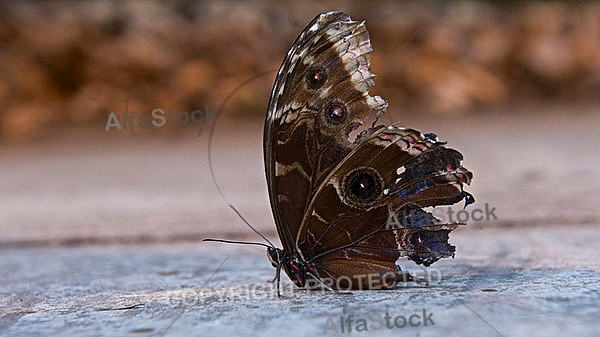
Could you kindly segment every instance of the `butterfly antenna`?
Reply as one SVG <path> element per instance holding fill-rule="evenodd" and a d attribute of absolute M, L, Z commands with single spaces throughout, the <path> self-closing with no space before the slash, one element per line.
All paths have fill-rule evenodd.
<path fill-rule="evenodd" d="M 263 246 L 269 248 L 271 248 L 272 247 L 268 245 L 263 243 L 253 242 L 238 241 L 232 240 L 215 239 L 209 238 L 208 238 L 201 240 L 204 242 L 217 242 L 226 243 L 237 244 L 252 245 L 256 245 Z"/>
<path fill-rule="evenodd" d="M 233 205 L 229 204 L 229 207 L 239 216 L 241 220 L 259 236 L 268 243 L 273 248 L 275 247 L 268 239 L 251 225 L 241 214 Z"/>
<path fill-rule="evenodd" d="M 212 179 L 217 189 L 223 200 L 227 203 L 229 207 L 233 209 L 246 225 L 250 227 L 253 231 L 271 245 L 272 248 L 276 248 L 267 238 L 257 231 L 254 227 L 249 224 L 237 210 L 234 206 L 230 204 L 221 189 L 214 174 L 212 158 L 212 149 L 213 137 L 217 120 L 217 118 L 226 104 L 230 98 L 234 97 L 235 93 L 241 88 L 248 83 L 260 77 L 269 73 L 276 72 L 278 69 L 272 69 L 267 71 L 262 72 L 247 79 L 235 88 L 229 94 L 224 100 L 219 107 L 216 112 L 215 117 L 211 124 L 209 132 L 208 143 L 208 159 L 209 167 Z M 201 129 L 200 129 L 197 135 L 199 138 Z"/>

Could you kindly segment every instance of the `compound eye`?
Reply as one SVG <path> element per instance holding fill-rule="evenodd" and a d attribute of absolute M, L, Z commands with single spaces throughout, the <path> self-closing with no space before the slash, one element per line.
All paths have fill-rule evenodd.
<path fill-rule="evenodd" d="M 277 249 L 269 247 L 268 249 L 267 247 L 267 256 L 271 263 L 274 268 L 278 268 L 281 264 L 282 263 L 281 258 L 281 251 Z"/>

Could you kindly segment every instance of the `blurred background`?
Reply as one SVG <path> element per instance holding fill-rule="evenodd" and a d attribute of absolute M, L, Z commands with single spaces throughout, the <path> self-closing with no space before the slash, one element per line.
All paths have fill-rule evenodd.
<path fill-rule="evenodd" d="M 190 112 L 206 106 L 218 108 L 229 94 L 242 83 L 255 75 L 278 68 L 287 50 L 301 29 L 320 11 L 343 8 L 353 19 L 366 20 L 373 44 L 372 67 L 378 76 L 377 85 L 372 91 L 386 98 L 394 112 L 452 116 L 531 105 L 598 103 L 600 92 L 600 3 L 593 1 L 358 1 L 307 2 L 277 1 L 182 1 L 75 2 L 71 1 L 26 1 L 0 2 L 0 138 L 3 143 L 27 142 L 56 137 L 58 133 L 68 138 L 71 131 L 99 132 L 103 130 L 111 112 L 122 113 L 128 100 L 128 108 L 148 115 L 157 108 Z M 274 76 L 272 71 L 237 90 L 227 105 L 237 118 L 262 120 Z M 181 135 L 180 129 L 166 126 L 162 131 Z"/>
<path fill-rule="evenodd" d="M 423 131 L 434 131 L 465 155 L 465 165 L 476 174 L 471 190 L 483 206 L 486 202 L 498 206 L 499 220 L 485 225 L 589 223 L 593 219 L 600 190 L 588 181 L 598 178 L 597 155 L 600 90 L 600 2 L 594 1 L 229 1 L 6 1 L 0 2 L 0 141 L 2 164 L 0 168 L 0 245 L 79 244 L 102 242 L 144 242 L 178 240 L 198 240 L 208 234 L 230 237 L 250 232 L 226 205 L 234 203 L 249 220 L 268 235 L 276 235 L 268 201 L 262 161 L 262 130 L 265 111 L 276 70 L 299 32 L 319 12 L 340 8 L 357 20 L 365 20 L 374 50 L 370 61 L 378 80 L 370 92 L 384 97 L 390 104 L 388 121 L 398 121 Z M 219 114 L 216 120 L 126 130 L 122 116 L 125 111 L 148 116 L 156 109 Z M 108 127 L 112 112 L 123 128 Z"/>

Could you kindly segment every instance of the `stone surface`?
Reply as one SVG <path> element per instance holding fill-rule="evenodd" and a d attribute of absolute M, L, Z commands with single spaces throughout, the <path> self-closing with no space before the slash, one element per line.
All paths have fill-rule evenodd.
<path fill-rule="evenodd" d="M 409 284 L 392 291 L 354 291 L 349 294 L 294 289 L 284 275 L 283 298 L 277 298 L 271 282 L 274 273 L 263 248 L 199 242 L 202 237 L 238 238 L 259 241 L 226 205 L 231 202 L 258 229 L 276 242 L 263 175 L 260 124 L 239 125 L 224 117 L 216 124 L 211 152 L 213 171 L 226 203 L 215 186 L 208 163 L 207 129 L 186 128 L 177 142 L 160 134 L 133 135 L 123 132 L 69 134 L 50 143 L 27 146 L 6 146 L 2 149 L 0 223 L 0 336 L 184 336 L 188 335 L 291 336 L 596 336 L 600 326 L 600 268 L 596 251 L 600 241 L 597 207 L 600 197 L 599 109 L 593 107 L 556 107 L 532 114 L 528 110 L 486 115 L 481 119 L 429 120 L 425 119 L 404 120 L 406 124 L 424 131 L 433 131 L 465 155 L 465 165 L 475 173 L 471 191 L 478 201 L 467 209 L 495 207 L 497 219 L 474 221 L 452 233 L 451 242 L 457 246 L 456 258 L 439 261 L 428 270 L 431 286 Z M 424 313 L 436 324 L 358 332 L 342 333 L 338 324 L 340 315 L 356 320 L 379 314 L 393 317 Z M 422 269 L 404 260 L 401 265 L 419 275 L 425 275 Z M 339 333 L 328 322 L 330 316 Z"/>
<path fill-rule="evenodd" d="M 275 275 L 262 249 L 211 244 L 175 244 L 13 249 L 3 250 L 1 264 L 0 334 L 6 336 L 57 335 L 82 336 L 179 336 L 189 335 L 216 336 L 229 335 L 252 336 L 336 336 L 335 330 L 327 322 L 329 317 L 339 326 L 339 316 L 354 315 L 355 320 L 377 314 L 393 316 L 420 314 L 424 308 L 434 321 L 434 325 L 375 330 L 355 334 L 367 336 L 419 335 L 424 336 L 557 336 L 561 335 L 594 336 L 598 327 L 600 292 L 600 271 L 594 249 L 582 249 L 600 244 L 600 233 L 595 225 L 566 228 L 557 226 L 516 229 L 490 228 L 457 231 L 451 240 L 459 247 L 456 259 L 440 262 L 428 269 L 432 279 L 430 286 L 406 285 L 392 291 L 354 291 L 348 294 L 293 289 L 288 281 L 284 281 L 283 298 L 277 298 L 274 286 L 266 281 Z M 416 274 L 423 275 L 421 269 L 412 267 Z"/>

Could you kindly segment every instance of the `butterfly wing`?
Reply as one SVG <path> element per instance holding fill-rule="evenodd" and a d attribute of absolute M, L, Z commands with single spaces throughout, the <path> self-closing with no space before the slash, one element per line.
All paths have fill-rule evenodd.
<path fill-rule="evenodd" d="M 453 256 L 455 248 L 448 243 L 448 234 L 460 224 L 440 224 L 435 217 L 421 208 L 431 206 L 453 204 L 470 196 L 462 190 L 463 183 L 469 183 L 473 175 L 459 164 L 463 157 L 459 152 L 445 147 L 443 143 L 427 137 L 415 130 L 391 126 L 376 129 L 340 162 L 319 187 L 307 210 L 305 218 L 298 232 L 296 245 L 300 251 L 305 252 L 305 258 L 318 266 L 320 278 L 334 279 L 338 288 L 364 288 L 394 287 L 395 262 L 399 257 L 406 256 L 417 263 L 428 266 L 441 258 Z"/>
<path fill-rule="evenodd" d="M 317 188 L 330 171 L 349 153 L 353 145 L 343 137 L 337 137 L 355 127 L 350 121 L 360 122 L 369 114 L 383 112 L 386 103 L 381 98 L 368 96 L 365 89 L 373 83 L 373 74 L 369 71 L 366 56 L 370 51 L 369 37 L 363 23 L 351 21 L 347 14 L 340 12 L 330 12 L 319 15 L 306 27 L 293 44 L 279 71 L 271 95 L 265 124 L 264 143 L 265 167 L 271 204 L 278 232 L 285 251 L 290 255 L 295 250 L 294 243 L 307 207 Z M 349 61 L 342 65 L 343 53 Z M 360 90 L 355 87 L 365 88 Z"/>
<path fill-rule="evenodd" d="M 395 275 L 395 261 L 401 256 L 407 256 L 415 262 L 428 265 L 440 258 L 453 255 L 455 248 L 447 243 L 448 235 L 457 225 L 437 224 L 433 216 L 422 210 L 423 207 L 452 204 L 468 196 L 462 189 L 463 183 L 469 183 L 472 175 L 460 165 L 461 155 L 457 151 L 447 148 L 433 136 L 395 126 L 375 128 L 375 122 L 388 106 L 379 96 L 371 97 L 367 88 L 374 83 L 374 76 L 369 67 L 370 41 L 364 22 L 351 21 L 347 13 L 329 12 L 317 16 L 304 30 L 293 44 L 280 69 L 271 95 L 265 127 L 265 165 L 271 203 L 279 235 L 287 255 L 298 254 L 302 260 L 315 264 L 320 278 L 335 280 L 337 287 L 363 287 L 371 281 L 355 280 L 351 276 L 368 274 Z M 421 215 L 421 222 L 406 221 L 405 210 Z M 390 214 L 410 226 L 389 227 Z M 365 124 L 368 119 L 375 120 L 371 126 Z"/>

